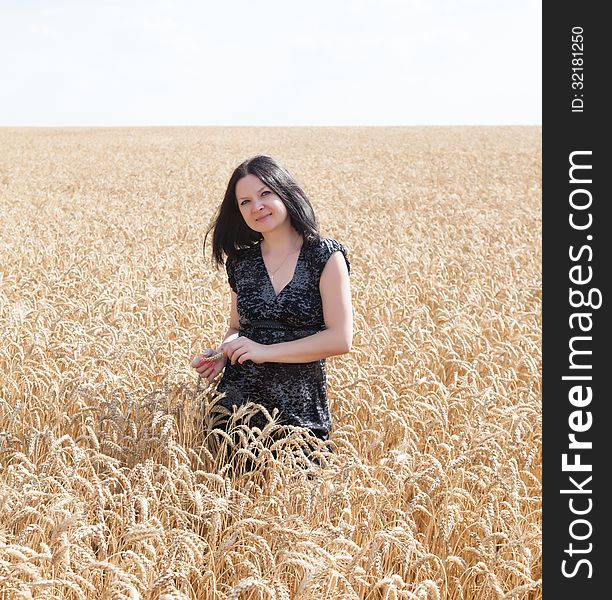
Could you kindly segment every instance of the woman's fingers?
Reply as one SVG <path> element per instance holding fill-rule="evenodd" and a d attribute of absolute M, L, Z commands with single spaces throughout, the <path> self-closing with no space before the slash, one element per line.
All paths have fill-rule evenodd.
<path fill-rule="evenodd" d="M 245 342 L 246 338 L 239 337 L 228 345 L 226 353 L 228 359 L 233 366 L 239 358 L 249 350 L 245 346 Z"/>
<path fill-rule="evenodd" d="M 236 357 L 235 355 L 236 362 L 242 363 L 243 361 L 247 359 L 245 357 L 248 353 L 248 349 L 244 348 L 240 348 L 236 353 Z"/>
<path fill-rule="evenodd" d="M 225 356 L 223 355 L 215 360 L 206 360 L 207 358 L 217 354 L 222 351 L 224 347 L 223 346 L 217 350 L 208 348 L 203 353 L 196 356 L 191 364 L 201 378 L 205 378 L 210 381 L 216 377 L 223 369 L 225 365 Z"/>
<path fill-rule="evenodd" d="M 197 371 L 200 377 L 205 378 L 209 378 L 213 377 L 217 374 L 215 371 L 214 367 L 210 366 L 199 368 L 198 367 Z"/>
<path fill-rule="evenodd" d="M 202 364 L 202 359 L 206 358 L 205 357 L 210 355 L 210 349 L 206 349 L 203 353 L 196 355 L 191 364 L 191 366 L 195 368 L 201 364 Z"/>
<path fill-rule="evenodd" d="M 231 364 L 233 365 L 237 362 L 245 362 L 243 361 L 248 359 L 244 358 L 242 361 L 238 360 L 245 355 L 249 353 L 249 349 L 248 345 L 249 341 L 245 338 L 238 338 L 229 344 L 225 350 L 226 355 Z"/>
<path fill-rule="evenodd" d="M 223 370 L 227 361 L 232 359 L 232 355 L 237 351 L 233 350 L 225 344 L 223 344 L 216 350 L 209 348 L 205 350 L 202 354 L 198 354 L 193 360 L 191 365 L 198 373 L 202 377 L 206 377 L 210 379 L 214 378 L 219 373 Z M 210 357 L 218 354 L 222 354 L 214 360 L 210 360 Z"/>
<path fill-rule="evenodd" d="M 227 358 L 231 363 L 232 365 L 234 362 L 234 357 L 236 353 L 237 349 L 229 347 L 228 349 L 227 347 L 226 354 Z"/>
<path fill-rule="evenodd" d="M 215 361 L 212 365 L 209 371 L 205 371 L 202 375 L 202 377 L 205 377 L 210 381 L 216 377 L 223 369 L 224 365 L 223 362 Z"/>
<path fill-rule="evenodd" d="M 265 345 L 245 337 L 239 337 L 228 344 L 226 352 L 228 360 L 234 365 L 238 362 L 242 364 L 248 360 L 256 364 L 261 364 L 267 361 L 267 356 L 269 353 Z"/>
<path fill-rule="evenodd" d="M 192 362 L 191 366 L 196 369 L 201 366 L 211 362 L 211 361 L 204 360 L 211 355 L 215 354 L 215 351 L 211 349 L 206 349 L 203 353 L 196 356 Z"/>

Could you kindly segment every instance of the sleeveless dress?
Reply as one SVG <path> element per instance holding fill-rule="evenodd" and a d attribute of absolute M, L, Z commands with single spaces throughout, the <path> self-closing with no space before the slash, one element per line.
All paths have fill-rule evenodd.
<path fill-rule="evenodd" d="M 350 263 L 346 247 L 334 239 L 322 238 L 317 242 L 304 240 L 296 265 L 292 280 L 276 295 L 265 266 L 259 242 L 248 248 L 239 250 L 237 256 L 226 260 L 228 283 L 237 296 L 237 309 L 240 327 L 239 334 L 262 344 L 271 344 L 299 339 L 325 329 L 319 283 L 321 274 L 328 259 L 336 251 L 342 252 L 350 273 Z M 331 428 L 331 417 L 326 394 L 326 380 L 325 359 L 303 363 L 286 363 L 270 362 L 259 364 L 248 361 L 231 365 L 228 361 L 216 391 L 227 394 L 217 402 L 228 409 L 252 401 L 263 405 L 271 413 L 274 408 L 280 409 L 279 423 L 306 427 L 322 439 L 327 439 Z M 261 428 L 268 422 L 259 412 L 249 422 Z"/>

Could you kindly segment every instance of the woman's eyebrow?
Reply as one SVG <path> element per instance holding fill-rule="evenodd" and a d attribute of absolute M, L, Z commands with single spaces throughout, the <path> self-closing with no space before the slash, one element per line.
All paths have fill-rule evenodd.
<path fill-rule="evenodd" d="M 267 188 L 269 186 L 263 185 L 258 191 L 257 189 L 257 193 L 259 193 L 263 190 Z M 241 200 L 244 199 L 248 199 L 248 197 L 241 197 L 237 199 Z"/>

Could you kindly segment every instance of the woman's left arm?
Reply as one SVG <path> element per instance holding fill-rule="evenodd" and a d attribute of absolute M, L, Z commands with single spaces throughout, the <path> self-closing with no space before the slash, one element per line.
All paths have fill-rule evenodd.
<path fill-rule="evenodd" d="M 226 353 L 232 364 L 251 360 L 256 363 L 270 362 L 293 363 L 311 362 L 324 358 L 349 352 L 352 344 L 353 328 L 352 308 L 349 275 L 345 259 L 340 251 L 336 251 L 329 258 L 321 274 L 319 286 L 322 302 L 325 330 L 293 341 L 267 345 L 259 344 L 247 338 L 239 337 L 225 346 Z"/>

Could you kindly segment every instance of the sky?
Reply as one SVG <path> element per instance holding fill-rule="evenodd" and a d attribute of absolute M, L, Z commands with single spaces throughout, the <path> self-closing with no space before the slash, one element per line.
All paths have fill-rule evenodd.
<path fill-rule="evenodd" d="M 542 75 L 541 0 L 228 0 L 0 0 L 0 126 L 172 126 L 195 125 L 273 126 L 428 125 L 541 125 Z"/>

